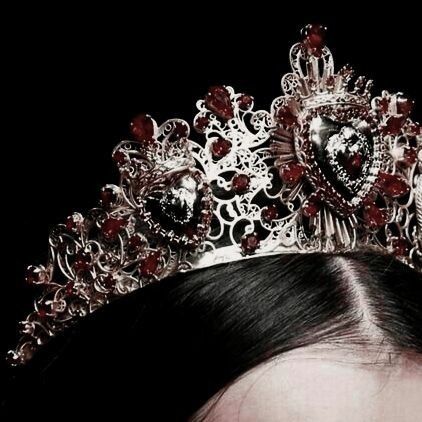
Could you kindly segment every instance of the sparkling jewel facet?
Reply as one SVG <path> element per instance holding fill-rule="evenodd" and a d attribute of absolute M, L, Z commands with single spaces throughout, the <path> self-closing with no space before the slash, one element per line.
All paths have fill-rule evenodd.
<path fill-rule="evenodd" d="M 393 237 L 391 241 L 392 252 L 397 256 L 404 256 L 408 254 L 409 250 L 409 245 L 406 239 L 402 237 Z"/>
<path fill-rule="evenodd" d="M 269 222 L 270 222 L 277 219 L 279 217 L 279 213 L 277 207 L 274 205 L 271 205 L 264 207 L 261 212 L 261 215 L 264 221 Z"/>
<path fill-rule="evenodd" d="M 154 134 L 154 126 L 153 121 L 150 116 L 144 114 L 140 114 L 133 119 L 130 124 L 130 130 L 133 137 L 137 140 L 141 142 L 152 143 Z"/>
<path fill-rule="evenodd" d="M 250 234 L 245 234 L 241 239 L 241 247 L 242 251 L 245 255 L 249 255 L 254 253 L 259 247 L 260 245 L 260 241 L 258 236 L 257 233 L 248 233 Z"/>
<path fill-rule="evenodd" d="M 155 274 L 156 273 L 159 266 L 161 255 L 159 251 L 150 251 L 146 256 L 141 262 L 139 268 L 141 276 L 145 277 L 149 277 Z"/>
<path fill-rule="evenodd" d="M 108 218 L 103 222 L 101 227 L 101 231 L 105 239 L 109 241 L 115 240 L 121 231 L 126 225 L 126 220 L 125 220 L 121 218 L 115 218 L 112 217 Z"/>
<path fill-rule="evenodd" d="M 378 229 L 386 224 L 387 220 L 387 213 L 385 209 L 381 209 L 375 204 L 366 204 L 364 207 L 363 214 L 365 222 L 368 227 L 372 229 Z"/>
<path fill-rule="evenodd" d="M 239 97 L 238 102 L 239 108 L 243 110 L 247 110 L 252 106 L 253 102 L 253 97 L 250 96 L 246 94 L 244 94 Z"/>
<path fill-rule="evenodd" d="M 289 184 L 296 184 L 301 180 L 305 173 L 305 167 L 299 163 L 291 162 L 285 164 L 280 168 L 279 173 L 280 177 L 284 183 Z"/>
<path fill-rule="evenodd" d="M 211 146 L 212 153 L 214 157 L 218 159 L 222 158 L 227 155 L 230 151 L 232 146 L 231 142 L 221 137 L 220 137 L 213 141 L 213 142 Z"/>
<path fill-rule="evenodd" d="M 109 208 L 116 202 L 117 198 L 117 194 L 115 190 L 111 187 L 106 186 L 104 187 L 103 187 L 100 193 L 100 200 L 101 206 L 102 206 L 107 209 Z"/>
<path fill-rule="evenodd" d="M 320 211 L 321 205 L 319 198 L 316 194 L 313 194 L 309 196 L 309 197 L 304 203 L 302 207 L 302 212 L 304 216 L 309 218 L 311 217 L 315 217 L 318 213 Z"/>
<path fill-rule="evenodd" d="M 74 270 L 78 273 L 87 272 L 91 267 L 91 256 L 88 252 L 80 251 L 76 253 L 75 259 L 73 265 Z"/>
<path fill-rule="evenodd" d="M 201 116 L 197 118 L 194 123 L 195 128 L 199 133 L 203 133 L 208 126 L 210 122 L 209 118 L 205 116 Z"/>
<path fill-rule="evenodd" d="M 396 198 L 400 197 L 404 195 L 410 191 L 410 187 L 407 182 L 403 177 L 396 175 L 381 172 L 379 175 L 379 180 L 378 185 L 383 191 L 386 195 L 392 198 Z"/>
<path fill-rule="evenodd" d="M 232 179 L 232 188 L 235 193 L 240 194 L 245 193 L 249 188 L 250 182 L 250 178 L 248 175 L 239 173 L 235 175 L 234 175 Z"/>
<path fill-rule="evenodd" d="M 381 130 L 384 135 L 398 135 L 401 131 L 402 128 L 405 121 L 405 117 L 402 115 L 398 115 L 400 116 L 390 116 L 387 120 L 384 125 L 381 126 Z"/>
<path fill-rule="evenodd" d="M 186 124 L 186 123 L 179 121 L 175 121 L 174 124 L 171 135 L 170 136 L 170 141 L 174 142 L 187 137 L 189 132 L 189 128 Z"/>
<path fill-rule="evenodd" d="M 294 125 L 297 121 L 297 117 L 295 116 L 287 105 L 283 106 L 282 106 L 277 110 L 276 114 L 276 118 L 279 123 L 283 125 L 290 126 Z"/>
<path fill-rule="evenodd" d="M 230 95 L 227 89 L 223 86 L 215 86 L 210 88 L 208 93 L 205 98 L 205 104 L 207 108 L 213 112 L 218 116 L 226 120 L 230 119 L 234 117 L 233 106 L 231 102 Z"/>
<path fill-rule="evenodd" d="M 140 252 L 146 247 L 147 243 L 147 241 L 144 236 L 138 233 L 136 233 L 130 237 L 128 241 L 128 249 L 129 253 L 135 254 Z"/>
<path fill-rule="evenodd" d="M 326 27 L 322 25 L 318 24 L 310 24 L 302 29 L 302 35 L 304 38 L 304 45 L 308 48 L 308 52 L 318 57 L 322 54 L 322 48 L 324 47 L 326 31 Z"/>

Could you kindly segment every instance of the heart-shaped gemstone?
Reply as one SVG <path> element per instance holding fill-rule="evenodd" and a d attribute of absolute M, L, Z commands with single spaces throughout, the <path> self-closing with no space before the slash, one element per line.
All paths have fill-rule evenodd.
<path fill-rule="evenodd" d="M 234 114 L 233 107 L 228 90 L 223 86 L 215 86 L 210 88 L 208 93 L 205 98 L 205 104 L 207 108 L 213 112 L 218 116 L 226 120 L 233 118 Z"/>
<path fill-rule="evenodd" d="M 338 122 L 326 116 L 315 116 L 309 123 L 309 140 L 310 146 L 307 160 L 310 165 L 311 171 L 308 175 L 310 180 L 314 187 L 323 193 L 328 204 L 341 215 L 348 215 L 359 207 L 370 188 L 368 181 L 368 176 L 376 174 L 378 170 L 374 164 L 374 146 L 377 141 L 371 134 L 367 124 L 359 118 L 353 119 L 347 122 Z"/>
<path fill-rule="evenodd" d="M 155 228 L 157 233 L 183 243 L 189 242 L 198 243 L 204 236 L 208 230 L 209 226 L 209 213 L 211 213 L 211 192 L 209 186 L 204 181 L 201 173 L 197 170 L 192 169 L 182 170 L 182 171 L 170 174 L 166 179 L 165 187 L 160 184 L 158 188 L 150 192 L 145 200 L 145 210 L 148 214 L 148 219 L 150 226 Z"/>

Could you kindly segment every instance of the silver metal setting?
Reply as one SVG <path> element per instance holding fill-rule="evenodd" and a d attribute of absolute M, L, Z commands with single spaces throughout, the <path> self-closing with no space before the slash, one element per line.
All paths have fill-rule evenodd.
<path fill-rule="evenodd" d="M 178 119 L 172 119 L 159 126 L 151 118 L 154 134 L 148 142 L 123 141 L 113 151 L 122 178 L 119 185 L 106 185 L 102 190 L 113 199 L 83 216 L 77 212 L 51 232 L 48 264 L 29 267 L 31 282 L 42 286 L 43 293 L 35 302 L 34 309 L 21 324 L 22 337 L 16 349 L 9 354 L 12 364 L 21 364 L 30 359 L 37 347 L 79 319 L 118 297 L 174 274 L 255 257 L 289 253 L 338 252 L 369 246 L 392 253 L 397 253 L 397 245 L 407 245 L 397 258 L 420 271 L 422 267 L 422 138 L 420 130 L 407 116 L 399 113 L 400 94 L 383 93 L 380 97 L 370 98 L 371 83 L 359 77 L 351 88 L 352 72 L 348 67 L 335 73 L 332 54 L 325 46 L 319 58 L 311 54 L 298 42 L 290 51 L 291 72 L 283 76 L 281 83 L 284 94 L 273 101 L 270 111 L 254 111 L 252 97 L 245 103 L 244 96 L 230 87 L 219 88 L 227 109 L 220 112 L 206 100 L 198 100 L 194 126 L 202 119 L 201 140 L 191 140 L 188 123 Z M 380 182 L 387 176 L 397 178 L 410 189 L 403 195 L 387 195 Z M 385 224 L 375 227 L 368 223 L 368 212 L 375 207 L 385 216 Z M 287 182 L 279 175 L 294 164 L 300 176 Z M 250 235 L 259 239 L 253 249 L 245 249 L 243 242 Z M 400 129 L 388 132 L 389 119 L 400 118 Z M 223 153 L 215 155 L 215 146 L 221 139 L 225 141 Z M 403 160 L 409 152 L 417 154 L 414 162 Z M 240 192 L 235 177 L 243 178 Z"/>

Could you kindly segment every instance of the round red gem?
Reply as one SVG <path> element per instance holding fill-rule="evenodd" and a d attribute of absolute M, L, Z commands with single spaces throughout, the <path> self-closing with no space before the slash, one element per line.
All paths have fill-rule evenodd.
<path fill-rule="evenodd" d="M 244 94 L 240 96 L 238 100 L 238 105 L 240 109 L 245 110 L 249 110 L 253 103 L 253 97 L 246 94 Z"/>
<path fill-rule="evenodd" d="M 248 175 L 239 173 L 234 175 L 231 182 L 232 184 L 232 189 L 236 194 L 240 194 L 244 193 L 249 189 L 250 183 L 250 178 Z"/>
<path fill-rule="evenodd" d="M 137 233 L 136 233 L 130 237 L 128 241 L 128 249 L 129 253 L 134 254 L 138 253 L 144 249 L 146 247 L 147 243 L 146 239 L 141 234 Z"/>
<path fill-rule="evenodd" d="M 381 125 L 381 130 L 384 135 L 397 135 L 400 133 L 405 121 L 405 117 L 402 115 L 398 116 L 391 116 L 387 119 L 386 123 L 382 126 Z"/>
<path fill-rule="evenodd" d="M 283 125 L 290 126 L 294 125 L 297 121 L 297 117 L 293 114 L 289 107 L 285 105 L 286 106 L 282 106 L 277 110 L 276 114 L 276 118 L 279 123 Z"/>
<path fill-rule="evenodd" d="M 126 225 L 126 220 L 120 218 L 116 218 L 110 217 L 103 221 L 101 228 L 101 231 L 105 239 L 109 241 L 112 241 L 116 239 L 118 235 L 121 231 Z"/>
<path fill-rule="evenodd" d="M 259 247 L 260 245 L 260 241 L 258 236 L 257 233 L 252 233 L 248 234 L 245 234 L 241 239 L 241 248 L 243 253 L 247 255 L 253 254 Z"/>
<path fill-rule="evenodd" d="M 147 256 L 141 261 L 139 269 L 140 273 L 141 276 L 145 277 L 149 277 L 155 274 L 156 274 L 160 261 L 160 259 L 161 255 L 159 251 L 152 251 L 154 252 L 149 252 Z"/>
<path fill-rule="evenodd" d="M 39 305 L 37 311 L 39 318 L 43 319 L 46 318 L 49 312 L 50 311 L 46 305 Z"/>
<path fill-rule="evenodd" d="M 378 229 L 383 226 L 387 223 L 387 214 L 385 209 L 381 209 L 374 204 L 365 204 L 363 212 L 363 216 L 367 226 L 372 229 Z"/>
<path fill-rule="evenodd" d="M 154 125 L 153 121 L 150 116 L 144 114 L 140 114 L 133 119 L 130 124 L 130 130 L 132 135 L 137 141 L 144 142 L 148 144 L 153 143 L 154 139 L 153 140 L 154 134 Z"/>
<path fill-rule="evenodd" d="M 210 122 L 208 117 L 204 116 L 201 116 L 196 119 L 194 124 L 195 128 L 198 132 L 203 133 L 208 126 Z"/>
<path fill-rule="evenodd" d="M 104 208 L 108 209 L 115 203 L 117 199 L 117 195 L 116 191 L 112 188 L 108 187 L 103 187 L 100 193 L 100 203 Z"/>
<path fill-rule="evenodd" d="M 171 134 L 169 138 L 171 140 L 170 141 L 174 142 L 187 137 L 189 132 L 189 128 L 186 123 L 180 121 L 176 121 L 173 125 L 173 129 Z"/>
<path fill-rule="evenodd" d="M 383 191 L 386 195 L 392 198 L 397 198 L 403 196 L 409 192 L 410 188 L 407 182 L 403 177 L 386 173 L 381 172 L 379 175 L 378 185 Z"/>
<path fill-rule="evenodd" d="M 223 138 L 220 137 L 213 141 L 213 142 L 211 146 L 212 153 L 214 157 L 218 159 L 222 158 L 227 155 L 230 151 L 232 146 L 231 142 Z"/>
<path fill-rule="evenodd" d="M 400 114 L 407 116 L 410 114 L 414 106 L 414 101 L 408 99 L 400 96 L 398 96 L 396 101 L 397 113 Z"/>
<path fill-rule="evenodd" d="M 223 86 L 215 86 L 210 88 L 208 93 L 205 98 L 205 104 L 207 108 L 213 112 L 218 116 L 226 120 L 233 118 L 234 116 L 233 108 L 228 90 Z"/>
<path fill-rule="evenodd" d="M 413 136 L 422 135 L 422 127 L 421 127 L 416 123 L 411 122 L 406 128 L 406 133 L 409 135 Z"/>
<path fill-rule="evenodd" d="M 75 259 L 73 265 L 74 270 L 78 273 L 85 272 L 89 271 L 89 270 L 91 266 L 91 256 L 88 252 L 80 251 L 75 255 Z"/>
<path fill-rule="evenodd" d="M 113 155 L 113 160 L 119 165 L 124 165 L 126 162 L 126 156 L 122 151 L 118 150 Z"/>
<path fill-rule="evenodd" d="M 113 275 L 112 274 L 108 274 L 101 278 L 101 284 L 108 290 L 114 289 L 116 281 Z"/>
<path fill-rule="evenodd" d="M 264 221 L 269 222 L 270 222 L 277 219 L 279 217 L 279 213 L 277 208 L 275 205 L 271 205 L 263 208 L 261 212 L 261 215 Z"/>
<path fill-rule="evenodd" d="M 397 256 L 404 256 L 408 254 L 409 250 L 409 245 L 406 239 L 402 237 L 394 237 L 391 242 L 391 246 L 393 251 L 393 254 Z"/>
<path fill-rule="evenodd" d="M 37 266 L 32 265 L 27 267 L 25 274 L 25 281 L 29 284 L 39 284 L 48 281 L 48 277 L 46 272 L 44 269 Z"/>
<path fill-rule="evenodd" d="M 279 174 L 282 181 L 287 184 L 296 184 L 301 180 L 305 173 L 305 167 L 299 163 L 295 163 L 291 162 L 292 163 L 287 163 L 282 166 L 279 171 Z"/>
<path fill-rule="evenodd" d="M 66 229 L 69 233 L 75 233 L 79 231 L 81 227 L 82 223 L 82 216 L 79 214 L 75 213 L 67 218 L 65 223 Z"/>
<path fill-rule="evenodd" d="M 311 217 L 315 217 L 318 213 L 320 211 L 321 205 L 319 200 L 315 195 L 311 195 L 305 202 L 302 207 L 302 212 L 304 216 L 309 218 Z"/>

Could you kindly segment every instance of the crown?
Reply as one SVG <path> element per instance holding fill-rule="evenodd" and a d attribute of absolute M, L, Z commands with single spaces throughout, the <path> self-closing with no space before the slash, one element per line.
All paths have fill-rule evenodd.
<path fill-rule="evenodd" d="M 181 119 L 171 119 L 159 125 L 148 115 L 137 116 L 131 123 L 131 140 L 120 142 L 112 153 L 121 175 L 120 185 L 105 185 L 100 192 L 100 204 L 85 215 L 74 213 L 65 222 L 52 230 L 49 240 L 50 255 L 47 264 L 27 267 L 26 282 L 40 286 L 41 294 L 35 301 L 34 309 L 21 324 L 22 337 L 16 349 L 9 352 L 11 363 L 25 363 L 38 347 L 82 317 L 91 313 L 114 299 L 174 274 L 255 257 L 288 253 L 339 252 L 370 246 L 385 251 L 418 270 L 422 269 L 422 135 L 420 126 L 409 118 L 413 103 L 402 95 L 385 92 L 373 99 L 370 94 L 371 83 L 360 77 L 352 85 L 353 73 L 348 66 L 335 73 L 332 54 L 324 44 L 325 27 L 309 24 L 304 30 L 302 42 L 294 45 L 290 52 L 291 72 L 281 78 L 283 95 L 273 101 L 270 111 L 254 110 L 254 98 L 224 86 L 214 86 L 197 105 L 198 111 L 193 123 L 196 133 L 191 134 L 189 125 Z"/>

